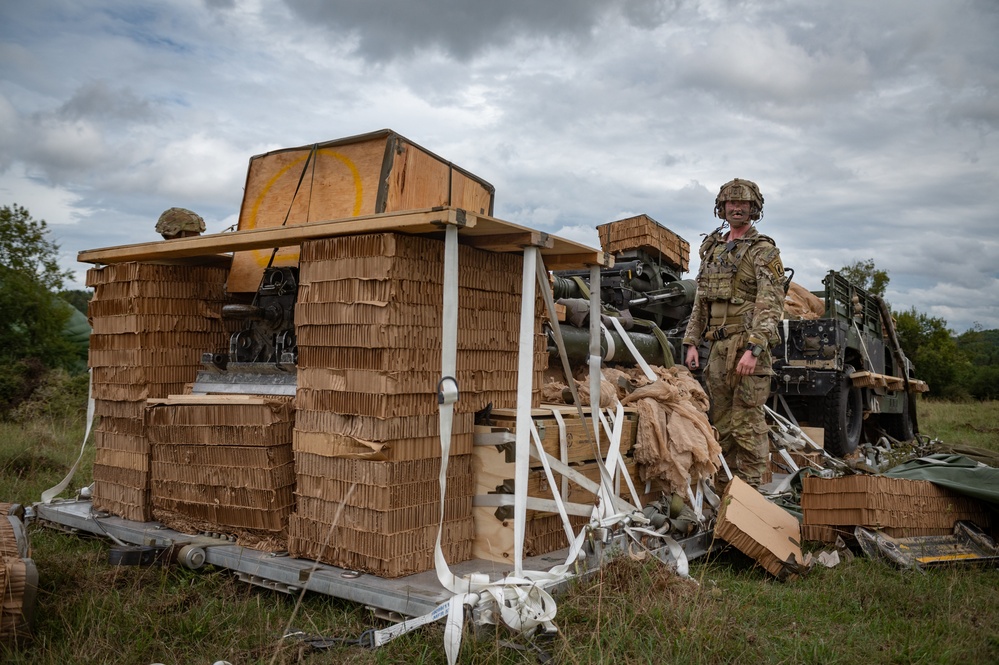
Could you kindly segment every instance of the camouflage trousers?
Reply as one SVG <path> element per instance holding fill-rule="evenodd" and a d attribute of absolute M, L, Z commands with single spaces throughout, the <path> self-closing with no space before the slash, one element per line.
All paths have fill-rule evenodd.
<path fill-rule="evenodd" d="M 714 427 L 718 430 L 720 446 L 732 473 L 756 488 L 761 484 L 766 467 L 769 450 L 769 427 L 766 422 L 763 407 L 770 395 L 771 377 L 767 375 L 738 376 L 734 369 L 745 349 L 746 343 L 744 334 L 712 343 L 704 375 L 711 403 L 711 416 Z M 769 368 L 769 353 L 763 353 L 757 365 Z"/>

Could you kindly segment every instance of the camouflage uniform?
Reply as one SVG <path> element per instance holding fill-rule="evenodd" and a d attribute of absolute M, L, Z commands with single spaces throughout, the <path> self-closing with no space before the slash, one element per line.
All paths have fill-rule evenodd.
<path fill-rule="evenodd" d="M 770 349 L 778 340 L 778 322 L 782 319 L 784 295 L 783 285 L 784 271 L 779 252 L 773 240 L 751 227 L 742 238 L 729 242 L 721 227 L 707 237 L 700 247 L 701 264 L 697 279 L 698 285 L 692 312 L 682 343 L 697 346 L 705 340 L 711 341 L 709 357 L 703 372 L 710 397 L 713 424 L 719 432 L 721 448 L 734 473 L 756 487 L 761 482 L 769 449 L 768 430 L 763 408 L 769 396 L 773 371 Z M 734 370 L 749 343 L 763 347 L 752 376 L 740 376 Z"/>

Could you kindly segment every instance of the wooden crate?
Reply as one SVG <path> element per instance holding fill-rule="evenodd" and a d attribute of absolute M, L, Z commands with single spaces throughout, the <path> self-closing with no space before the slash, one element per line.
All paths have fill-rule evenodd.
<path fill-rule="evenodd" d="M 476 426 L 476 444 L 473 449 L 473 467 L 476 497 L 496 493 L 513 495 L 515 470 L 514 444 L 516 411 L 497 409 L 492 412 L 490 425 Z M 542 446 L 548 454 L 563 461 L 591 481 L 598 483 L 600 478 L 594 447 L 585 435 L 591 423 L 579 419 L 575 407 L 562 405 L 531 410 L 531 415 L 538 428 Z M 504 563 L 512 561 L 514 544 L 512 508 L 473 507 L 475 523 L 474 557 Z M 526 515 L 525 556 L 543 555 L 566 546 L 567 540 L 558 514 L 529 508 Z M 625 468 L 639 495 L 641 506 L 660 496 L 662 490 L 656 482 L 649 488 L 640 480 L 638 467 L 630 453 L 634 445 L 637 431 L 637 411 L 626 408 L 621 448 L 625 461 Z M 527 492 L 529 497 L 551 500 L 553 492 L 540 462 L 531 458 Z M 592 505 L 596 500 L 593 494 L 570 480 L 562 498 L 568 502 Z M 566 433 L 565 454 L 561 451 L 559 428 L 551 411 L 553 407 L 563 415 Z M 608 447 L 607 437 L 601 432 L 598 452 L 606 458 Z M 632 499 L 624 481 L 619 478 L 619 495 L 628 500 Z M 576 530 L 589 519 L 584 516 L 570 516 Z M 557 493 L 562 493 L 562 475 L 553 470 Z"/>
<path fill-rule="evenodd" d="M 453 206 L 481 214 L 492 215 L 494 190 L 491 184 L 387 129 L 372 133 L 292 148 L 282 149 L 251 157 L 238 222 L 238 230 L 275 227 L 442 206 Z M 228 292 L 255 292 L 273 251 L 269 249 L 235 252 L 228 284 Z M 273 259 L 273 266 L 293 266 L 298 264 L 299 245 L 279 249 Z"/>

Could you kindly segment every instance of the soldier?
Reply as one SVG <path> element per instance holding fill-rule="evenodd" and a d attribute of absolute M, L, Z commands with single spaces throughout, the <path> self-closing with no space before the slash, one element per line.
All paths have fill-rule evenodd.
<path fill-rule="evenodd" d="M 701 260 L 693 309 L 683 340 L 687 348 L 684 362 L 692 370 L 699 366 L 698 348 L 705 339 L 711 343 L 704 375 L 710 398 L 712 421 L 719 433 L 722 451 L 735 474 L 756 488 L 761 484 L 769 449 L 768 430 L 763 407 L 769 397 L 772 371 L 771 347 L 778 342 L 778 322 L 782 319 L 784 294 L 784 270 L 776 244 L 770 237 L 760 234 L 752 223 L 762 218 L 763 198 L 756 184 L 747 180 L 735 179 L 722 186 L 715 202 L 715 216 L 723 220 L 723 224 L 705 238 L 699 250 Z"/>
<path fill-rule="evenodd" d="M 181 237 L 196 236 L 205 231 L 206 226 L 202 217 L 194 212 L 184 208 L 172 207 L 161 214 L 156 225 L 156 231 L 162 235 L 164 239 L 172 239 Z"/>

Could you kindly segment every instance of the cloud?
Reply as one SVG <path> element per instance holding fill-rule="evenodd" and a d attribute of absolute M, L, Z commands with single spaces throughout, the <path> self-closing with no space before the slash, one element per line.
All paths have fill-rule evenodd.
<path fill-rule="evenodd" d="M 680 79 L 684 84 L 707 91 L 727 104 L 751 103 L 757 105 L 804 106 L 851 97 L 869 88 L 870 68 L 863 57 L 852 57 L 819 51 L 811 52 L 792 42 L 781 27 L 762 27 L 745 23 L 721 24 L 707 35 L 703 43 L 687 41 L 681 44 L 682 61 Z"/>
<path fill-rule="evenodd" d="M 57 111 L 54 115 L 70 121 L 85 119 L 117 123 L 139 121 L 146 122 L 154 119 L 156 115 L 150 102 L 139 97 L 127 87 L 115 91 L 105 80 L 97 80 L 83 84 Z"/>
<path fill-rule="evenodd" d="M 284 0 L 288 7 L 305 21 L 325 27 L 331 37 L 347 34 L 358 39 L 357 50 L 366 60 L 383 62 L 420 53 L 438 51 L 459 61 L 467 62 L 487 49 L 509 45 L 520 37 L 586 43 L 593 28 L 607 11 L 625 8 L 625 13 L 633 25 L 663 22 L 669 16 L 668 5 L 651 0 L 630 3 L 623 0 L 506 0 L 502 2 L 467 2 L 463 0 L 425 0 L 421 2 L 394 2 L 390 0 Z"/>
<path fill-rule="evenodd" d="M 595 244 L 594 225 L 645 212 L 698 246 L 700 235 L 718 226 L 710 211 L 719 185 L 736 176 L 758 181 L 767 200 L 761 231 L 773 235 L 804 286 L 818 289 L 826 271 L 870 256 L 892 276 L 892 303 L 951 311 L 955 330 L 987 317 L 985 298 L 996 276 L 992 192 L 999 190 L 999 152 L 994 134 L 999 118 L 999 6 L 992 0 L 805 3 L 782 0 L 617 0 L 474 2 L 431 0 L 420 2 L 287 0 L 283 3 L 171 0 L 141 7 L 127 0 L 83 0 L 73 3 L 5 3 L 0 11 L 0 193 L 33 209 L 52 199 L 68 257 L 80 249 L 153 239 L 152 226 L 161 210 L 176 204 L 198 210 L 217 231 L 237 214 L 248 157 L 270 150 L 391 128 L 496 185 L 496 216 Z"/>

